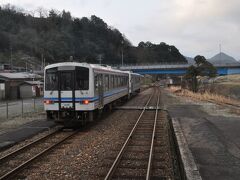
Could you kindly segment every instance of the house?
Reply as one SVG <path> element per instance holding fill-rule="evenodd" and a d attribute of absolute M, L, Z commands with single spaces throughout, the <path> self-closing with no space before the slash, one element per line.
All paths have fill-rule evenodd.
<path fill-rule="evenodd" d="M 0 99 L 19 99 L 20 97 L 20 85 L 24 83 L 26 81 L 39 81 L 43 79 L 43 77 L 42 76 L 26 72 L 21 72 L 23 73 L 0 73 Z"/>
<path fill-rule="evenodd" d="M 23 82 L 23 83 L 19 85 L 20 94 L 20 98 L 26 98 L 39 97 L 43 95 L 43 82 L 39 81 L 27 81 Z"/>
<path fill-rule="evenodd" d="M 11 65 L 9 64 L 0 64 L 0 71 L 11 70 Z"/>

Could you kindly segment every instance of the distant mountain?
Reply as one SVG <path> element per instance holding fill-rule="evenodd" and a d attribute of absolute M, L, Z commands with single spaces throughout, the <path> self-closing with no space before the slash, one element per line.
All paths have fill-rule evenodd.
<path fill-rule="evenodd" d="M 231 63 L 229 64 L 235 63 L 233 64 L 238 63 L 239 63 L 237 60 L 230 56 L 222 52 L 217 54 L 216 55 L 209 59 L 207 60 L 213 64 L 226 64 L 227 62 L 227 64 Z"/>
<path fill-rule="evenodd" d="M 195 63 L 194 58 L 185 56 L 186 60 L 187 60 L 188 64 L 194 64 Z"/>
<path fill-rule="evenodd" d="M 240 60 L 237 60 L 230 56 L 222 52 L 217 54 L 216 55 L 209 59 L 206 60 L 210 62 L 214 65 L 215 64 L 239 64 L 240 66 Z M 188 62 L 188 64 L 194 65 L 195 63 L 194 58 L 185 56 L 185 57 Z"/>

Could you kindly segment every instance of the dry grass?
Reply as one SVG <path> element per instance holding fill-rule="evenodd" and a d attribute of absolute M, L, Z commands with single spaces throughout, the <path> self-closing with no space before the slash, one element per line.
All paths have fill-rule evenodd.
<path fill-rule="evenodd" d="M 236 106 L 240 106 L 240 101 L 229 98 L 221 95 L 209 93 L 210 92 L 199 93 L 195 93 L 191 91 L 185 89 L 181 89 L 181 87 L 177 87 L 179 86 L 175 87 L 171 87 L 170 86 L 169 91 L 174 93 L 180 96 L 190 97 L 190 98 L 202 101 L 207 101 L 223 104 L 233 105 Z"/>
<path fill-rule="evenodd" d="M 224 82 L 231 82 L 240 83 L 240 75 L 238 74 L 234 75 L 230 75 L 224 76 L 220 76 L 215 79 L 215 82 L 221 83 Z"/>

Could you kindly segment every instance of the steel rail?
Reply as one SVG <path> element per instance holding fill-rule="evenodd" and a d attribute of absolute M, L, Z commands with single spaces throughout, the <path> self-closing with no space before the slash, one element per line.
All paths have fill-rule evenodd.
<path fill-rule="evenodd" d="M 121 158 L 127 145 L 133 134 L 142 116 L 145 111 L 146 108 L 152 98 L 154 93 L 155 93 L 155 89 L 154 91 L 151 95 L 147 102 L 144 106 L 144 108 L 138 118 L 136 122 L 129 135 L 124 143 L 124 144 L 121 149 L 112 165 L 105 178 L 104 179 L 104 180 L 108 180 L 111 179 L 113 174 L 116 169 L 118 164 L 119 164 Z"/>
<path fill-rule="evenodd" d="M 149 180 L 150 179 L 151 171 L 152 163 L 153 151 L 155 136 L 156 127 L 158 115 L 159 98 L 159 93 L 158 95 L 157 106 L 155 114 L 154 125 L 153 131 L 152 134 L 151 146 L 150 149 L 149 158 L 147 171 L 146 180 Z"/>
<path fill-rule="evenodd" d="M 45 149 L 30 159 L 26 161 L 12 170 L 0 177 L 0 180 L 3 180 L 8 179 L 19 173 L 19 171 L 23 170 L 25 168 L 30 165 L 33 161 L 42 156 L 46 153 L 48 152 L 58 145 L 62 143 L 79 132 L 80 131 L 75 131 L 73 132 L 69 135 L 65 137 L 56 143 Z"/>
<path fill-rule="evenodd" d="M 16 151 L 11 152 L 0 158 L 0 164 L 1 164 L 9 158 L 13 157 L 11 156 L 15 156 L 19 153 L 20 153 L 26 149 L 41 142 L 42 141 L 54 135 L 62 129 L 60 128 L 57 129 L 49 134 L 48 134 L 44 136 L 39 138 L 32 142 L 27 144 L 22 147 L 19 147 L 21 148 L 14 150 Z"/>

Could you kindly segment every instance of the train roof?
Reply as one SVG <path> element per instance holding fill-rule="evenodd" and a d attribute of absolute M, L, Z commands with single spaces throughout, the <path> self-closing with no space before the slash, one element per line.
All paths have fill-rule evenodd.
<path fill-rule="evenodd" d="M 131 71 L 124 71 L 127 72 L 132 75 L 143 77 L 145 77 L 143 75 L 136 73 L 135 73 Z"/>
<path fill-rule="evenodd" d="M 130 73 L 126 71 L 122 71 L 120 70 L 114 69 L 110 66 L 104 66 L 97 64 L 82 63 L 76 62 L 62 62 L 60 63 L 56 63 L 49 65 L 45 67 L 45 70 L 48 69 L 56 67 L 65 66 L 73 66 L 84 67 L 92 69 L 101 70 L 108 71 L 117 72 L 126 74 Z"/>
<path fill-rule="evenodd" d="M 137 73 L 129 72 L 133 75 L 140 76 L 141 77 L 145 77 L 142 75 Z"/>

